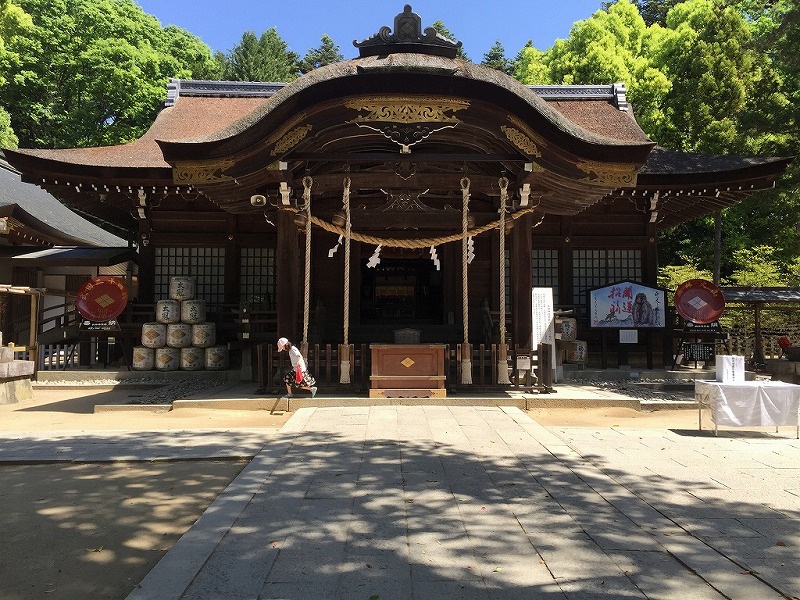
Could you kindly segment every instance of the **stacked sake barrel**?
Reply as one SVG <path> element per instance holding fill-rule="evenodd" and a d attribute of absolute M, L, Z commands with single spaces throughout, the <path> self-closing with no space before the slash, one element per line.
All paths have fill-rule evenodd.
<path fill-rule="evenodd" d="M 133 359 L 133 369 L 144 370 L 172 371 L 223 370 L 228 368 L 227 346 L 216 344 L 216 327 L 214 323 L 206 321 L 206 311 L 205 300 L 195 299 L 196 287 L 194 278 L 186 276 L 170 277 L 169 298 L 160 300 L 156 304 L 156 321 L 142 325 L 141 346 L 134 348 Z"/>

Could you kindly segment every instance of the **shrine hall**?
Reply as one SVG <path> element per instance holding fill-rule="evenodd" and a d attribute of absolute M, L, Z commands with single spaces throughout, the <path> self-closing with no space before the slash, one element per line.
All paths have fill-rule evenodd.
<path fill-rule="evenodd" d="M 658 232 L 722 210 L 773 184 L 790 163 L 788 158 L 695 155 L 661 148 L 639 128 L 623 83 L 528 86 L 494 69 L 457 58 L 458 44 L 434 32 L 407 5 L 390 26 L 357 43 L 358 57 L 316 69 L 289 83 L 170 80 L 164 105 L 148 132 L 131 143 L 109 147 L 5 150 L 7 158 L 27 182 L 38 184 L 72 209 L 123 230 L 139 253 L 127 311 L 143 315 L 169 293 L 171 277 L 190 276 L 231 351 L 231 366 L 254 380 L 262 365 L 274 359 L 276 338 L 284 336 L 308 349 L 312 366 L 325 354 L 335 383 L 349 383 L 343 371 L 367 367 L 370 347 L 402 342 L 441 345 L 454 372 L 445 374 L 456 385 L 502 385 L 513 356 L 535 353 L 533 289 L 551 289 L 553 308 L 576 319 L 578 339 L 589 340 L 590 358 L 599 339 L 587 320 L 587 291 L 623 280 L 656 287 Z M 645 343 L 667 362 L 668 328 L 649 334 Z M 143 318 L 126 320 L 131 347 L 137 344 Z M 486 351 L 491 375 L 476 372 Z"/>

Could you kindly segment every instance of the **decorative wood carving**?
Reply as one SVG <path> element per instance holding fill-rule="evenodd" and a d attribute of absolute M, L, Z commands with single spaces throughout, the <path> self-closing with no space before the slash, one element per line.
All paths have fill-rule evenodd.
<path fill-rule="evenodd" d="M 271 153 L 273 156 L 282 154 L 293 148 L 307 136 L 308 132 L 312 129 L 312 125 L 308 124 L 292 129 L 277 141 Z"/>
<path fill-rule="evenodd" d="M 526 135 L 514 127 L 510 127 L 503 125 L 501 129 L 509 141 L 510 141 L 521 151 L 528 156 L 541 157 L 541 153 L 535 143 Z"/>
<path fill-rule="evenodd" d="M 408 123 L 459 123 L 460 121 L 455 115 L 449 114 L 470 107 L 470 101 L 438 97 L 365 97 L 355 99 L 345 103 L 347 107 L 360 112 L 366 111 L 367 115 L 360 115 L 350 122 L 356 123 L 379 122 Z"/>
<path fill-rule="evenodd" d="M 381 133 L 387 139 L 401 146 L 403 153 L 409 153 L 411 146 L 429 137 L 436 132 L 453 127 L 462 122 L 455 115 L 449 114 L 469 107 L 469 101 L 429 97 L 399 97 L 359 98 L 346 103 L 347 107 L 366 114 L 360 115 L 349 122 Z"/>
<path fill-rule="evenodd" d="M 581 179 L 581 181 L 605 185 L 609 185 L 631 187 L 636 185 L 637 179 L 637 170 L 634 164 L 622 163 L 606 163 L 590 161 L 581 161 L 576 164 L 577 168 L 590 175 Z"/>
<path fill-rule="evenodd" d="M 235 161 L 229 160 L 222 160 L 220 161 L 205 161 L 177 162 L 173 170 L 173 182 L 177 184 L 191 185 L 201 183 L 217 183 L 227 181 L 231 181 L 233 177 L 223 174 L 229 169 L 235 165 Z"/>

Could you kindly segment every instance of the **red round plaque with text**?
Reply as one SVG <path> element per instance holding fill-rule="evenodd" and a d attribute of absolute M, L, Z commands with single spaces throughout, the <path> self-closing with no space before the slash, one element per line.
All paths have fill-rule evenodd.
<path fill-rule="evenodd" d="M 712 282 L 701 279 L 692 279 L 683 283 L 677 288 L 674 298 L 674 305 L 679 315 L 686 320 L 699 324 L 705 324 L 718 320 L 724 311 L 725 300 L 721 290 Z"/>
<path fill-rule="evenodd" d="M 123 311 L 127 303 L 128 295 L 125 285 L 119 278 L 110 276 L 99 276 L 84 284 L 79 290 L 76 303 L 76 307 L 81 316 L 88 320 L 95 322 L 104 322 L 117 318 Z"/>

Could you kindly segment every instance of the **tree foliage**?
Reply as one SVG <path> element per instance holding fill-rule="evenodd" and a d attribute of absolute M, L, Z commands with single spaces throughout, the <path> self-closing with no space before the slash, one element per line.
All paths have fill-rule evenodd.
<path fill-rule="evenodd" d="M 437 20 L 432 23 L 431 27 L 440 35 L 455 43 L 459 41 L 455 35 L 447 28 L 443 21 Z M 462 47 L 457 48 L 456 57 L 467 61 L 471 60 L 465 52 L 462 45 Z"/>
<path fill-rule="evenodd" d="M 655 142 L 670 149 L 697 153 L 792 156 L 800 154 L 800 3 L 794 0 L 620 0 L 602 3 L 602 9 L 572 26 L 569 36 L 543 51 L 528 43 L 509 61 L 500 40 L 485 54 L 481 63 L 513 75 L 525 84 L 589 84 L 623 82 L 638 122 Z M 194 35 L 174 26 L 163 27 L 131 0 L 0 0 L 0 145 L 40 147 L 90 146 L 125 142 L 142 135 L 160 108 L 168 77 L 288 82 L 317 67 L 344 59 L 328 35 L 301 60 L 272 27 L 259 37 L 248 31 L 229 53 L 214 53 Z M 794 162 L 774 190 L 765 191 L 723 211 L 723 277 L 730 281 L 800 281 L 800 236 L 796 225 L 800 220 L 800 161 Z M 691 222 L 663 234 L 658 243 L 664 274 L 710 273 L 713 250 L 713 217 Z M 456 42 L 457 37 L 439 20 L 431 26 L 441 35 Z M 462 48 L 457 56 L 469 60 Z"/>
<path fill-rule="evenodd" d="M 12 125 L 22 147 L 43 147 L 96 146 L 130 141 L 144 133 L 162 104 L 167 80 L 171 77 L 191 78 L 213 75 L 216 71 L 209 49 L 198 38 L 176 27 L 163 28 L 155 18 L 146 14 L 131 0 L 13 0 L 32 18 L 31 26 L 7 41 L 6 48 L 17 57 L 7 70 L 7 83 L 0 88 L 0 104 L 10 112 Z"/>
<path fill-rule="evenodd" d="M 13 38 L 23 34 L 33 25 L 30 16 L 17 6 L 11 4 L 9 0 L 0 0 L 0 93 L 8 81 L 4 74 L 9 73 L 18 65 L 19 55 L 7 47 L 10 42 L 13 47 Z M 11 124 L 11 116 L 2 104 L 0 104 L 0 147 L 16 147 L 19 141 Z"/>
<path fill-rule="evenodd" d="M 505 57 L 505 50 L 503 45 L 498 39 L 489 50 L 485 53 L 481 64 L 502 72 L 508 75 L 512 75 L 515 70 L 514 62 Z"/>
<path fill-rule="evenodd" d="M 289 50 L 288 46 L 278 33 L 276 28 L 272 27 L 257 37 L 254 32 L 248 31 L 243 34 L 240 43 L 231 50 L 229 54 L 225 57 L 223 75 L 225 79 L 235 81 L 272 82 L 289 82 L 294 80 L 299 76 L 301 69 L 300 58 L 298 54 Z"/>
<path fill-rule="evenodd" d="M 745 287 L 772 287 L 786 285 L 786 265 L 777 257 L 775 247 L 768 245 L 760 245 L 752 248 L 741 248 L 733 252 L 735 268 L 729 280 L 730 285 Z"/>
<path fill-rule="evenodd" d="M 621 0 L 604 11 L 598 11 L 588 19 L 574 24 L 568 39 L 558 40 L 542 59 L 549 72 L 548 76 L 553 83 L 580 84 L 624 82 L 627 87 L 629 100 L 636 108 L 637 120 L 648 133 L 665 120 L 664 107 L 665 97 L 672 87 L 671 81 L 662 68 L 652 58 L 663 39 L 663 30 L 659 28 L 648 28 L 634 6 L 626 0 Z"/>
<path fill-rule="evenodd" d="M 657 285 L 672 292 L 676 291 L 680 284 L 691 279 L 699 279 L 712 280 L 712 275 L 711 271 L 701 268 L 691 256 L 684 255 L 680 264 L 670 265 L 660 269 L 657 280 Z"/>
<path fill-rule="evenodd" d="M 299 71 L 303 74 L 307 73 L 314 69 L 330 64 L 336 63 L 344 60 L 344 56 L 340 51 L 340 47 L 336 45 L 330 36 L 323 34 L 320 46 L 309 50 L 300 63 Z"/>

